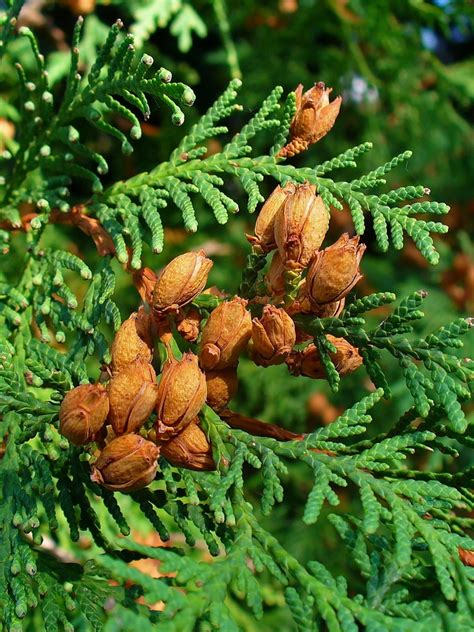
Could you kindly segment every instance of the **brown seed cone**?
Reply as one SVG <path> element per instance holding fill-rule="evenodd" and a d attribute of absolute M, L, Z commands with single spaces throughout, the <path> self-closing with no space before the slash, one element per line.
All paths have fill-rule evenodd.
<path fill-rule="evenodd" d="M 285 275 L 286 269 L 283 264 L 281 257 L 278 251 L 273 254 L 273 256 L 268 271 L 265 277 L 265 284 L 271 296 L 278 298 L 283 298 L 285 293 Z"/>
<path fill-rule="evenodd" d="M 277 186 L 263 205 L 258 215 L 255 225 L 255 236 L 246 235 L 249 242 L 258 250 L 263 253 L 267 253 L 276 248 L 274 232 L 274 227 L 276 215 L 281 209 L 284 202 L 289 194 L 294 192 L 295 187 L 292 183 L 288 183 L 284 188 Z"/>
<path fill-rule="evenodd" d="M 152 349 L 152 343 L 150 317 L 143 309 L 138 312 L 132 313 L 130 317 L 124 321 L 115 335 L 111 350 L 112 358 L 112 368 L 114 373 L 120 372 L 129 364 L 137 360 L 145 362 L 151 362 L 153 354 Z"/>
<path fill-rule="evenodd" d="M 326 377 L 326 373 L 322 363 L 318 348 L 314 344 L 310 344 L 301 351 L 293 354 L 288 358 L 287 363 L 290 372 L 295 375 L 302 375 L 317 379 L 321 379 Z M 336 347 L 337 351 L 329 354 L 331 359 L 340 375 L 343 376 L 354 371 L 362 365 L 363 361 L 356 347 L 352 346 L 348 341 L 343 338 L 338 338 L 331 335 L 327 335 L 328 340 Z"/>
<path fill-rule="evenodd" d="M 153 443 L 135 434 L 127 434 L 116 438 L 107 444 L 92 467 L 91 480 L 112 491 L 132 492 L 145 487 L 154 480 L 157 469 L 157 459 L 161 450 Z"/>
<path fill-rule="evenodd" d="M 330 131 L 334 124 L 339 113 L 342 100 L 340 96 L 330 103 L 328 98 L 333 88 L 326 88 L 324 82 L 319 82 L 303 94 L 303 85 L 299 84 L 296 90 L 296 112 L 290 128 L 290 142 L 279 151 L 279 156 L 291 157 L 305 150 L 312 144 L 316 143 Z"/>
<path fill-rule="evenodd" d="M 321 361 L 318 349 L 314 344 L 310 344 L 302 351 L 297 351 L 293 352 L 287 357 L 286 362 L 289 372 L 296 377 L 301 375 L 315 379 L 323 379 L 327 376 L 323 365 Z"/>
<path fill-rule="evenodd" d="M 232 367 L 219 370 L 213 370 L 206 372 L 207 392 L 207 404 L 214 410 L 218 412 L 224 409 L 237 393 L 238 385 L 237 369 Z"/>
<path fill-rule="evenodd" d="M 272 305 L 266 305 L 263 309 L 263 314 L 259 319 L 254 318 L 252 322 L 252 338 L 251 347 L 253 360 L 258 365 L 267 367 L 271 365 L 282 364 L 294 346 L 296 341 L 296 332 L 294 322 L 284 309 L 276 307 Z"/>
<path fill-rule="evenodd" d="M 183 338 L 189 342 L 195 342 L 199 336 L 200 330 L 200 325 L 202 318 L 198 309 L 192 308 L 187 311 L 186 315 L 183 313 L 178 316 L 178 320 L 177 329 Z"/>
<path fill-rule="evenodd" d="M 239 356 L 247 344 L 251 336 L 252 326 L 250 313 L 246 310 L 247 300 L 236 297 L 229 301 L 222 303 L 213 310 L 202 332 L 201 349 L 199 356 L 200 365 L 205 370 L 220 369 L 237 366 Z"/>
<path fill-rule="evenodd" d="M 337 370 L 341 376 L 343 376 L 356 370 L 363 364 L 363 360 L 359 353 L 357 348 L 352 345 L 343 338 L 338 338 L 327 335 L 331 342 L 336 346 L 337 350 L 336 354 L 329 354 Z"/>
<path fill-rule="evenodd" d="M 158 393 L 158 386 L 156 382 L 156 374 L 151 364 L 136 359 L 113 377 L 109 385 L 110 412 L 109 419 L 113 429 L 117 435 L 133 432 L 140 428 L 152 412 L 156 404 Z"/>
<path fill-rule="evenodd" d="M 315 194 L 315 186 L 305 183 L 296 187 L 294 194 L 288 196 L 280 212 L 275 218 L 275 238 L 283 265 L 288 269 L 295 270 L 301 270 L 305 268 L 321 245 L 327 232 L 329 224 L 329 215 L 321 197 Z"/>
<path fill-rule="evenodd" d="M 65 396 L 61 404 L 59 413 L 60 427 L 60 433 L 76 446 L 83 445 L 95 440 L 95 435 L 101 430 L 105 423 L 109 412 L 109 399 L 105 387 L 100 384 L 83 384 L 69 391 Z"/>
<path fill-rule="evenodd" d="M 205 434 L 195 420 L 169 441 L 164 444 L 161 448 L 161 454 L 171 463 L 176 466 L 194 470 L 203 470 L 208 471 L 217 469 L 212 454 L 212 447 Z"/>
<path fill-rule="evenodd" d="M 153 294 L 153 308 L 158 315 L 163 315 L 172 312 L 177 313 L 179 309 L 191 302 L 198 294 L 202 292 L 207 282 L 208 274 L 214 262 L 207 258 L 203 250 L 198 252 L 188 252 L 173 259 L 161 272 L 156 283 Z"/>
<path fill-rule="evenodd" d="M 313 305 L 318 306 L 336 302 L 345 297 L 362 277 L 359 271 L 359 264 L 366 248 L 365 244 L 359 244 L 359 236 L 350 238 L 346 232 L 332 245 L 322 251 L 317 252 L 309 267 L 306 279 L 305 290 L 309 299 Z"/>
<path fill-rule="evenodd" d="M 191 352 L 186 352 L 180 361 L 168 361 L 164 366 L 158 389 L 158 395 L 156 407 L 157 416 L 156 429 L 157 436 L 168 437 L 179 432 L 194 419 L 205 404 L 207 391 L 205 374 L 199 369 L 197 356 Z"/>

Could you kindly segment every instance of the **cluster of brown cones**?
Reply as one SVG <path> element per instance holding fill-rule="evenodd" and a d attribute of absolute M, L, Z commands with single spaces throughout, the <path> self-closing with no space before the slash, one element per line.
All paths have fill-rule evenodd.
<path fill-rule="evenodd" d="M 311 338 L 295 326 L 293 318 L 296 314 L 310 314 L 321 318 L 338 316 L 344 308 L 346 296 L 361 278 L 359 265 L 366 246 L 359 243 L 359 237 L 350 238 L 345 233 L 333 244 L 322 250 L 320 248 L 327 233 L 329 218 L 323 201 L 312 185 L 305 183 L 300 185 L 288 184 L 283 188 L 278 186 L 264 204 L 256 221 L 255 234 L 248 237 L 256 252 L 267 254 L 274 251 L 265 279 L 266 293 L 262 317 L 253 321 L 252 346 L 254 362 L 263 366 L 286 362 L 291 373 L 316 378 L 325 378 L 325 373 L 318 349 L 313 343 L 300 350 L 293 349 L 296 343 L 301 343 Z M 342 376 L 356 369 L 363 363 L 357 349 L 344 339 L 327 336 L 337 351 L 330 357 Z"/>
<path fill-rule="evenodd" d="M 193 469 L 208 470 L 215 468 L 210 444 L 200 427 L 197 416 L 205 403 L 207 394 L 206 379 L 198 364 L 197 356 L 190 352 L 184 354 L 180 360 L 172 358 L 164 363 L 159 384 L 152 364 L 155 321 L 143 308 L 123 322 L 115 337 L 112 347 L 112 362 L 109 368 L 110 378 L 106 383 L 80 385 L 67 393 L 60 407 L 60 432 L 76 445 L 84 445 L 95 441 L 101 450 L 92 467 L 92 480 L 113 491 L 134 491 L 147 485 L 155 478 L 159 454 L 176 465 Z M 149 423 L 153 414 L 152 429 Z"/>
<path fill-rule="evenodd" d="M 210 441 L 199 425 L 199 414 L 206 403 L 225 419 L 229 419 L 228 404 L 238 390 L 237 366 L 241 355 L 247 350 L 255 363 L 264 367 L 285 362 L 292 374 L 320 378 L 325 376 L 317 348 L 312 344 L 295 348 L 308 337 L 295 326 L 294 313 L 339 314 L 347 294 L 360 277 L 358 266 L 365 247 L 346 235 L 324 250 L 319 250 L 327 229 L 326 212 L 312 185 L 278 187 L 264 205 L 256 223 L 256 235 L 250 239 L 260 251 L 267 252 L 277 247 L 266 278 L 268 290 L 263 310 L 260 301 L 250 302 L 238 296 L 227 297 L 214 288 L 205 289 L 212 262 L 203 252 L 188 252 L 173 259 L 157 276 L 148 268 L 134 274 L 134 281 L 146 305 L 123 322 L 113 341 L 111 362 L 105 383 L 80 385 L 66 394 L 60 409 L 60 430 L 75 446 L 95 442 L 101 451 L 92 466 L 92 479 L 110 490 L 134 491 L 150 483 L 155 477 L 160 454 L 176 466 L 208 471 L 215 468 Z M 344 374 L 358 367 L 361 361 L 356 349 L 343 339 L 329 337 L 337 350 L 332 357 L 338 372 Z M 168 358 L 162 365 L 159 382 L 152 363 L 154 344 L 158 340 L 164 344 Z M 174 328 L 189 344 L 191 349 L 176 359 L 169 343 Z M 199 294 L 213 294 L 218 305 L 208 314 L 192 304 Z M 294 301 L 288 301 L 285 276 L 289 274 L 298 279 L 298 291 Z M 261 315 L 252 318 L 251 310 L 257 310 Z"/>
<path fill-rule="evenodd" d="M 157 276 L 149 267 L 133 273 L 134 282 L 145 304 L 123 322 L 113 341 L 111 362 L 101 383 L 80 385 L 66 394 L 60 409 L 60 432 L 76 445 L 96 444 L 99 451 L 92 465 L 91 479 L 111 490 L 133 491 L 148 485 L 155 477 L 160 455 L 176 466 L 200 470 L 215 470 L 211 443 L 200 425 L 199 415 L 206 404 L 230 424 L 264 435 L 266 424 L 231 413 L 227 406 L 238 390 L 237 366 L 241 355 L 247 351 L 255 364 L 265 367 L 285 363 L 293 375 L 324 378 L 325 372 L 318 349 L 295 323 L 295 314 L 311 314 L 317 317 L 337 316 L 343 309 L 346 296 L 360 278 L 359 264 L 366 247 L 344 233 L 332 246 L 319 250 L 328 231 L 329 217 L 323 201 L 312 184 L 289 184 L 277 187 L 262 207 L 256 222 L 254 235 L 248 237 L 255 252 L 266 255 L 274 251 L 265 279 L 266 290 L 250 301 L 238 296 L 228 297 L 215 288 L 205 289 L 212 264 L 203 251 L 185 253 L 175 258 Z M 340 97 L 330 104 L 325 84 L 317 84 L 303 95 L 301 85 L 297 91 L 297 111 L 291 127 L 290 143 L 279 153 L 283 156 L 295 155 L 330 131 L 339 111 Z M 328 336 L 335 350 L 330 356 L 338 372 L 343 375 L 357 369 L 363 361 L 357 350 L 345 339 Z M 154 346 L 159 340 L 168 358 L 162 363 L 158 380 L 153 364 Z M 194 299 L 205 293 L 214 295 L 215 309 L 199 308 Z M 190 348 L 182 356 L 171 343 L 179 334 Z M 275 426 L 266 435 L 281 438 L 297 435 Z"/>

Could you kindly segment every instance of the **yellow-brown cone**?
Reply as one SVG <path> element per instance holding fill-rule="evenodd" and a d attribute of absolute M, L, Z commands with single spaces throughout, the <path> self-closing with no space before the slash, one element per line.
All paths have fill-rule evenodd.
<path fill-rule="evenodd" d="M 180 361 L 168 361 L 164 366 L 158 390 L 158 396 L 156 405 L 157 419 L 156 428 L 157 436 L 161 436 L 176 434 L 196 417 L 206 401 L 206 381 L 205 376 L 198 366 L 198 357 L 191 352 L 184 354 Z"/>
<path fill-rule="evenodd" d="M 135 434 L 127 434 L 114 439 L 107 444 L 92 467 L 91 480 L 112 491 L 132 492 L 144 487 L 154 480 L 157 469 L 157 459 L 161 450 L 155 444 Z"/>
<path fill-rule="evenodd" d="M 337 350 L 335 354 L 329 354 L 337 370 L 341 376 L 343 376 L 354 371 L 360 367 L 363 363 L 362 357 L 360 355 L 357 348 L 352 345 L 346 340 L 343 338 L 338 338 L 328 335 L 329 340 L 336 346 Z"/>
<path fill-rule="evenodd" d="M 129 364 L 137 360 L 145 362 L 151 362 L 153 353 L 152 348 L 151 328 L 150 317 L 142 309 L 140 312 L 132 314 L 128 319 L 124 321 L 115 335 L 111 350 L 112 358 L 112 366 L 114 373 L 120 372 Z"/>
<path fill-rule="evenodd" d="M 346 232 L 334 244 L 316 254 L 308 270 L 305 288 L 308 297 L 312 304 L 317 306 L 335 302 L 345 297 L 360 279 L 362 276 L 359 271 L 359 264 L 366 248 L 365 244 L 359 244 L 359 236 L 350 238 Z"/>
<path fill-rule="evenodd" d="M 232 398 L 236 395 L 238 388 L 238 384 L 237 369 L 233 367 L 229 367 L 221 370 L 213 370 L 206 372 L 207 392 L 207 404 L 217 412 L 225 409 Z"/>
<path fill-rule="evenodd" d="M 161 454 L 171 463 L 176 466 L 194 470 L 214 470 L 216 466 L 212 456 L 212 448 L 205 434 L 195 420 L 169 441 L 161 447 Z"/>
<path fill-rule="evenodd" d="M 94 440 L 96 434 L 101 430 L 105 423 L 109 412 L 109 399 L 105 388 L 100 384 L 84 384 L 73 389 L 66 394 L 61 404 L 59 414 L 61 434 L 75 445 L 84 445 Z"/>
<path fill-rule="evenodd" d="M 113 429 L 117 435 L 133 432 L 142 426 L 152 412 L 156 404 L 158 393 L 158 388 L 155 371 L 149 363 L 137 360 L 129 364 L 120 372 L 113 377 L 109 385 L 110 412 L 109 419 Z"/>
<path fill-rule="evenodd" d="M 319 82 L 303 94 L 303 85 L 299 84 L 296 90 L 296 112 L 290 128 L 290 142 L 279 152 L 279 156 L 291 157 L 307 149 L 312 144 L 316 143 L 330 131 L 334 124 L 339 113 L 342 100 L 340 96 L 330 103 L 329 98 L 332 88 L 326 88 L 324 82 Z"/>
<path fill-rule="evenodd" d="M 198 309 L 192 308 L 187 311 L 187 313 L 181 315 L 178 319 L 177 329 L 183 338 L 189 342 L 195 342 L 199 336 L 200 330 L 200 325 L 202 318 Z"/>
<path fill-rule="evenodd" d="M 199 357 L 200 365 L 204 370 L 219 369 L 236 366 L 240 355 L 246 346 L 250 338 L 252 329 L 251 317 L 246 308 L 247 302 L 238 296 L 229 301 L 222 303 L 213 310 L 202 332 L 201 347 Z"/>
<path fill-rule="evenodd" d="M 204 251 L 198 252 L 188 252 L 173 259 L 161 272 L 156 283 L 153 294 L 153 308 L 158 315 L 175 312 L 192 301 L 205 288 L 209 272 L 214 262 L 206 257 Z"/>
<path fill-rule="evenodd" d="M 296 186 L 294 194 L 288 196 L 282 208 L 275 221 L 275 237 L 282 263 L 288 269 L 300 271 L 306 267 L 321 245 L 327 232 L 329 224 L 329 216 L 321 196 L 315 194 L 315 187 L 307 183 Z"/>
<path fill-rule="evenodd" d="M 247 236 L 248 241 L 261 252 L 266 253 L 276 248 L 274 232 L 275 219 L 289 193 L 293 193 L 296 186 L 289 182 L 284 188 L 277 186 L 273 191 L 262 207 L 258 215 L 255 225 L 255 236 Z"/>
<path fill-rule="evenodd" d="M 268 366 L 283 363 L 295 344 L 296 340 L 296 332 L 294 322 L 284 309 L 276 307 L 272 305 L 266 305 L 263 309 L 263 314 L 259 319 L 254 318 L 252 322 L 252 357 L 255 363 L 261 366 Z"/>
<path fill-rule="evenodd" d="M 265 277 L 265 284 L 270 294 L 274 297 L 283 299 L 285 292 L 285 275 L 286 269 L 278 251 L 273 254 L 273 256 L 268 271 Z"/>
<path fill-rule="evenodd" d="M 318 349 L 314 344 L 310 344 L 301 351 L 291 354 L 287 361 L 290 372 L 295 375 L 302 375 L 317 379 L 326 378 L 326 373 Z M 329 354 L 331 359 L 340 375 L 343 376 L 358 369 L 363 363 L 362 357 L 360 355 L 357 348 L 351 345 L 348 341 L 343 338 L 338 338 L 331 335 L 327 335 L 328 340 L 336 347 L 337 351 Z"/>

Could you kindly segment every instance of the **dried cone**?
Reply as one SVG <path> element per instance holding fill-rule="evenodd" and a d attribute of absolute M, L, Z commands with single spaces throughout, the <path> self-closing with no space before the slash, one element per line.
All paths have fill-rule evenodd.
<path fill-rule="evenodd" d="M 185 314 L 180 315 L 178 319 L 177 329 L 183 338 L 189 342 L 195 342 L 199 336 L 200 330 L 200 325 L 202 318 L 198 309 L 192 308 Z"/>
<path fill-rule="evenodd" d="M 92 467 L 91 480 L 112 491 L 132 492 L 144 487 L 154 480 L 157 469 L 157 459 L 161 450 L 153 443 L 135 434 L 127 434 L 114 439 L 107 444 Z"/>
<path fill-rule="evenodd" d="M 112 366 L 114 373 L 120 372 L 129 364 L 137 360 L 145 362 L 151 362 L 153 354 L 152 349 L 151 324 L 149 315 L 142 310 L 140 312 L 132 314 L 128 319 L 124 321 L 115 335 L 111 350 L 112 358 Z"/>
<path fill-rule="evenodd" d="M 176 466 L 194 470 L 214 470 L 216 467 L 212 455 L 212 448 L 205 434 L 197 423 L 197 419 L 192 422 L 177 435 L 161 447 L 161 454 L 171 463 Z"/>
<path fill-rule="evenodd" d="M 310 344 L 300 352 L 291 355 L 287 362 L 290 372 L 295 375 L 302 375 L 317 379 L 321 379 L 326 377 L 326 373 L 318 349 L 314 344 Z M 329 354 L 331 359 L 340 375 L 343 376 L 354 371 L 362 365 L 363 361 L 356 347 L 352 346 L 348 341 L 343 338 L 338 338 L 331 335 L 327 335 L 328 340 L 336 347 L 337 351 Z"/>
<path fill-rule="evenodd" d="M 214 410 L 218 412 L 226 408 L 228 404 L 236 394 L 238 389 L 238 384 L 237 369 L 232 367 L 220 370 L 213 370 L 206 372 L 207 394 L 207 404 Z"/>
<path fill-rule="evenodd" d="M 205 404 L 207 391 L 205 374 L 199 369 L 197 356 L 191 352 L 184 354 L 180 361 L 173 360 L 166 363 L 164 367 L 158 389 L 158 395 L 156 407 L 157 417 L 156 431 L 158 436 L 169 436 L 177 433 L 194 419 Z"/>
<path fill-rule="evenodd" d="M 198 294 L 202 292 L 207 282 L 208 274 L 214 262 L 207 258 L 203 250 L 198 252 L 188 252 L 173 259 L 161 272 L 156 283 L 153 294 L 153 307 L 156 313 L 161 315 L 173 312 L 177 313 L 179 309 L 191 302 Z"/>
<path fill-rule="evenodd" d="M 284 188 L 277 186 L 273 191 L 262 207 L 258 215 L 255 225 L 255 236 L 246 235 L 248 240 L 259 252 L 266 253 L 276 248 L 274 229 L 275 219 L 277 214 L 290 193 L 294 193 L 295 185 L 288 183 Z"/>
<path fill-rule="evenodd" d="M 202 332 L 201 347 L 199 358 L 201 366 L 204 370 L 219 369 L 236 366 L 240 355 L 250 339 L 252 328 L 251 315 L 246 309 L 247 301 L 238 297 L 223 303 L 213 310 Z"/>
<path fill-rule="evenodd" d="M 276 298 L 285 296 L 285 277 L 286 269 L 283 264 L 282 260 L 278 251 L 273 254 L 273 256 L 267 273 L 265 277 L 265 283 L 268 290 L 271 295 Z"/>
<path fill-rule="evenodd" d="M 269 366 L 283 363 L 295 344 L 296 340 L 296 332 L 294 322 L 284 309 L 276 307 L 272 305 L 266 305 L 263 309 L 263 314 L 259 319 L 254 318 L 252 322 L 252 357 L 255 363 L 261 366 Z"/>
<path fill-rule="evenodd" d="M 60 433 L 72 443 L 77 446 L 86 444 L 94 440 L 97 433 L 101 430 L 105 423 L 109 412 L 109 399 L 105 387 L 100 384 L 83 384 L 73 389 L 66 394 L 61 404 L 59 412 L 60 428 Z"/>
<path fill-rule="evenodd" d="M 326 378 L 326 372 L 320 357 L 319 351 L 314 344 L 310 344 L 301 351 L 294 352 L 288 356 L 286 363 L 291 374 L 297 376 L 301 375 L 315 379 L 322 379 Z"/>
<path fill-rule="evenodd" d="M 113 377 L 109 385 L 110 412 L 109 419 L 113 429 L 117 435 L 133 432 L 140 428 L 150 415 L 156 404 L 158 393 L 158 388 L 155 371 L 150 364 L 136 359 Z"/>
<path fill-rule="evenodd" d="M 296 112 L 290 128 L 290 142 L 278 152 L 280 156 L 291 157 L 307 149 L 312 144 L 316 143 L 330 131 L 334 124 L 339 113 L 342 100 L 340 95 L 330 103 L 329 98 L 332 88 L 326 88 L 324 82 L 319 82 L 303 94 L 303 85 L 299 84 L 295 92 L 296 98 Z"/>
<path fill-rule="evenodd" d="M 362 277 L 359 271 L 359 264 L 366 248 L 365 244 L 359 244 L 359 235 L 350 239 L 346 232 L 332 245 L 322 251 L 317 252 L 308 270 L 306 281 L 306 292 L 311 303 L 316 306 L 324 305 L 338 301 L 346 296 L 355 285 Z"/>
<path fill-rule="evenodd" d="M 288 269 L 301 270 L 307 266 L 322 243 L 327 232 L 329 224 L 329 216 L 321 197 L 315 194 L 315 186 L 306 183 L 296 187 L 294 193 L 288 197 L 275 221 L 275 238 L 283 265 Z"/>
<path fill-rule="evenodd" d="M 346 340 L 343 338 L 339 338 L 328 335 L 329 340 L 336 346 L 337 350 L 335 354 L 329 354 L 337 370 L 341 376 L 343 376 L 354 371 L 360 367 L 363 363 L 362 357 L 360 355 L 357 348 L 352 345 Z"/>

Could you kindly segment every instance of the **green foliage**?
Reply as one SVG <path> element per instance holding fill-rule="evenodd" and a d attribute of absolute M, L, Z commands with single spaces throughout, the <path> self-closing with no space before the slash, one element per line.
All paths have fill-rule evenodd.
<path fill-rule="evenodd" d="M 182 83 L 171 83 L 171 73 L 163 68 L 152 71 L 153 58 L 145 54 L 137 61 L 132 36 L 119 37 L 122 24 L 119 20 L 112 27 L 97 57 L 84 76 L 79 72 L 80 56 L 79 44 L 83 21 L 80 17 L 74 30 L 71 53 L 71 60 L 64 95 L 57 106 L 50 88 L 43 55 L 39 53 L 38 43 L 32 31 L 26 27 L 20 28 L 19 35 L 28 38 L 36 66 L 35 76 L 28 77 L 22 65 L 17 63 L 20 105 L 17 111 L 23 122 L 17 142 L 16 152 L 3 152 L 2 181 L 4 185 L 2 218 L 15 225 L 19 225 L 18 205 L 24 202 L 35 203 L 41 212 L 37 219 L 38 228 L 45 223 L 52 208 L 58 207 L 61 212 L 69 211 L 67 199 L 72 178 L 84 179 L 95 192 L 103 189 L 100 177 L 108 172 L 108 165 L 103 157 L 81 141 L 81 134 L 77 126 L 84 121 L 119 140 L 123 154 L 131 153 L 133 148 L 126 135 L 115 125 L 107 120 L 112 116 L 119 116 L 128 121 L 130 138 L 136 141 L 141 135 L 141 127 L 133 108 L 146 119 L 150 116 L 149 96 L 155 97 L 170 110 L 173 122 L 179 126 L 185 119 L 179 104 L 192 105 L 194 97 L 193 91 Z"/>
<path fill-rule="evenodd" d="M 132 14 L 134 21 L 131 31 L 135 38 L 135 42 L 139 47 L 158 28 L 164 28 L 169 25 L 171 34 L 177 37 L 179 50 L 186 53 L 192 46 L 192 37 L 193 33 L 200 37 L 205 37 L 207 33 L 207 28 L 198 13 L 190 3 L 179 0 L 172 0 L 162 3 L 158 3 L 148 0 L 133 3 Z"/>
<path fill-rule="evenodd" d="M 199 194 L 212 209 L 219 224 L 227 223 L 229 214 L 239 211 L 238 204 L 221 189 L 225 183 L 224 176 L 232 176 L 238 180 L 248 196 L 247 209 L 252 213 L 263 198 L 258 187 L 266 175 L 283 184 L 289 180 L 314 183 L 328 208 L 343 209 L 341 201 L 349 203 L 358 235 L 365 233 L 364 212 L 372 216 L 378 243 L 383 251 L 388 249 L 387 222 L 392 228 L 394 245 L 398 248 L 403 246 L 402 231 L 410 235 L 422 253 L 431 264 L 439 261 L 429 232 L 445 233 L 448 227 L 438 222 L 429 222 L 409 216 L 415 213 L 446 213 L 449 209 L 447 205 L 434 202 L 418 203 L 397 207 L 391 205 L 425 195 L 426 191 L 423 187 L 408 187 L 378 196 L 365 194 L 361 189 L 372 188 L 385 183 L 383 175 L 411 156 L 409 151 L 363 177 L 349 182 L 337 182 L 321 175 L 339 167 L 356 166 L 355 158 L 372 147 L 370 143 L 350 150 L 317 168 L 297 168 L 280 162 L 275 156 L 288 134 L 293 100 L 288 99 L 280 118 L 277 118 L 282 88 L 276 87 L 251 119 L 223 148 L 222 152 L 203 158 L 207 148 L 200 144 L 207 139 L 226 132 L 228 127 L 217 124 L 234 111 L 242 108 L 234 103 L 241 80 L 234 79 L 222 95 L 174 150 L 169 161 L 162 163 L 152 170 L 116 184 L 102 194 L 93 197 L 90 207 L 113 237 L 119 260 L 123 262 L 127 259 L 123 234 L 128 234 L 133 244 L 147 238 L 147 233 L 140 227 L 139 220 L 150 230 L 153 250 L 160 253 L 163 245 L 163 229 L 157 208 L 164 207 L 171 201 L 181 210 L 185 229 L 195 233 L 198 226 L 193 201 L 189 193 Z M 279 130 L 269 156 L 253 157 L 250 143 L 255 136 L 268 129 Z M 130 265 L 137 268 L 141 265 L 140 255 L 136 253 Z M 138 202 L 142 202 L 147 210 L 147 216 Z M 149 205 L 155 207 L 155 214 L 149 209 Z"/>
<path fill-rule="evenodd" d="M 22 2 L 11 2 L 2 23 L 0 49 L 8 66 L 16 63 L 18 79 L 3 113 L 19 130 L 1 158 L 2 194 L 0 217 L 5 266 L 0 275 L 0 610 L 5 630 L 131 630 L 251 630 L 278 603 L 289 630 L 348 630 L 468 630 L 472 624 L 474 601 L 471 570 L 460 563 L 458 549 L 472 550 L 473 470 L 465 456 L 474 445 L 473 427 L 463 407 L 469 398 L 473 364 L 458 354 L 472 321 L 461 317 L 420 336 L 425 291 L 411 292 L 387 313 L 396 294 L 382 291 L 349 301 L 339 318 L 296 317 L 299 325 L 317 343 L 331 388 L 336 392 L 343 384 L 330 356 L 334 349 L 326 335 L 342 336 L 360 349 L 371 390 L 359 389 L 332 424 L 305 432 L 302 440 L 277 441 L 232 428 L 207 406 L 200 421 L 212 443 L 217 471 L 197 472 L 174 467 L 161 458 L 158 477 L 149 488 L 130 494 L 113 494 L 90 481 L 90 453 L 69 444 L 58 432 L 58 407 L 68 389 L 97 377 L 100 362 L 107 364 L 112 333 L 120 324 L 120 263 L 136 270 L 164 248 L 165 228 L 176 225 L 176 208 L 187 231 L 207 233 L 211 214 L 221 226 L 242 207 L 243 190 L 249 214 L 264 200 L 265 183 L 313 182 L 331 213 L 349 207 L 356 234 L 364 234 L 369 216 L 380 250 L 402 249 L 406 233 L 429 263 L 439 261 L 431 235 L 447 231 L 445 225 L 425 217 L 447 213 L 448 205 L 425 200 L 427 188 L 405 185 L 380 194 L 388 173 L 411 158 L 408 151 L 354 179 L 333 180 L 332 171 L 353 169 L 372 145 L 366 142 L 313 166 L 291 166 L 276 156 L 286 142 L 296 104 L 293 91 L 280 104 L 284 90 L 277 86 L 243 122 L 242 107 L 235 102 L 241 82 L 236 78 L 209 108 L 174 145 L 167 159 L 136 175 L 119 179 L 104 148 L 110 142 L 127 156 L 143 131 L 138 116 L 148 119 L 155 99 L 170 112 L 173 124 L 183 124 L 182 105 L 191 106 L 195 96 L 187 85 L 171 82 L 171 73 L 162 68 L 154 72 L 149 54 L 137 55 L 131 36 L 121 34 L 120 22 L 112 26 L 97 56 L 81 60 L 81 19 L 75 28 L 66 82 L 50 83 L 36 37 L 27 27 L 13 28 Z M 343 548 L 347 564 L 340 573 L 330 556 L 311 561 L 292 553 L 274 534 L 279 513 L 290 502 L 293 475 L 301 470 L 303 502 L 292 506 L 291 527 L 302 522 L 313 540 L 330 528 L 335 553 Z M 136 3 L 133 28 L 139 46 L 157 26 L 169 26 L 181 49 L 188 50 L 192 31 L 205 36 L 206 27 L 190 2 Z M 66 216 L 81 203 L 112 239 L 115 252 L 99 258 L 82 246 L 74 228 L 74 253 L 57 241 L 67 230 L 52 227 L 57 213 Z M 300 408 L 307 381 L 290 393 L 293 378 L 286 374 L 276 406 L 279 423 L 292 425 L 291 411 Z M 254 298 L 267 260 L 251 253 L 241 278 L 241 294 Z M 393 359 L 411 402 L 400 415 L 386 415 L 390 400 L 399 400 L 400 381 L 392 389 L 389 360 Z M 10 229 L 20 227 L 25 204 L 36 210 L 24 241 Z M 141 544 L 134 530 L 144 526 L 169 546 Z M 15 42 L 27 40 L 34 66 L 16 60 Z M 146 559 L 156 561 L 161 577 L 152 577 L 129 562 Z M 430 453 L 449 458 L 449 467 L 424 467 L 421 463 Z M 205 316 L 219 299 L 203 294 L 194 303 Z M 216 153 L 208 152 L 208 143 L 223 135 L 226 139 Z M 386 317 L 381 322 L 368 312 L 382 308 Z M 89 537 L 91 550 L 79 546 L 82 537 Z M 216 1 L 216 16 L 226 8 Z M 148 609 L 161 601 L 165 609 Z"/>
<path fill-rule="evenodd" d="M 297 317 L 297 321 L 309 333 L 314 334 L 322 350 L 330 344 L 323 334 L 327 333 L 345 338 L 358 347 L 364 359 L 370 377 L 375 385 L 383 388 L 386 396 L 390 398 L 390 389 L 379 362 L 382 350 L 387 351 L 397 359 L 405 379 L 407 387 L 413 397 L 417 413 L 423 418 L 428 417 L 432 407 L 442 407 L 454 432 L 464 433 L 467 427 L 467 421 L 458 400 L 467 401 L 470 397 L 469 383 L 473 380 L 473 362 L 469 359 L 462 359 L 445 351 L 450 347 L 461 348 L 463 344 L 460 337 L 466 333 L 472 325 L 472 319 L 459 319 L 430 334 L 423 340 L 416 340 L 412 344 L 404 335 L 414 331 L 414 322 L 425 317 L 419 308 L 426 295 L 425 291 L 418 291 L 401 301 L 400 305 L 381 323 L 373 330 L 363 330 L 365 322 L 360 315 L 362 311 L 379 307 L 393 301 L 396 297 L 387 293 L 370 295 L 352 303 L 339 318 L 316 319 L 311 321 L 310 317 Z M 337 389 L 339 376 L 328 354 L 323 352 L 322 357 L 331 385 Z M 421 369 L 428 371 L 429 378 Z"/>

